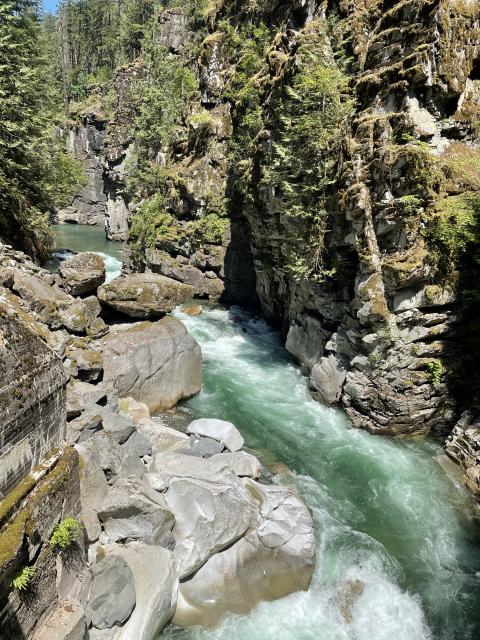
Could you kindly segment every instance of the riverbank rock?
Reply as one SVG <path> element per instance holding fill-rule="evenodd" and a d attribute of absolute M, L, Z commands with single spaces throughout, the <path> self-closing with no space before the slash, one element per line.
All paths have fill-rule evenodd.
<path fill-rule="evenodd" d="M 202 382 L 202 359 L 200 347 L 181 322 L 174 318 L 168 317 L 155 323 L 145 322 L 132 326 L 125 330 L 112 331 L 100 341 L 104 362 L 104 384 L 108 387 L 116 390 L 120 397 L 130 397 L 145 404 L 152 413 L 173 407 L 180 399 L 189 398 L 200 391 Z"/>
<path fill-rule="evenodd" d="M 93 567 L 93 578 L 86 610 L 87 620 L 95 629 L 109 629 L 117 625 L 123 624 L 130 616 L 136 604 L 136 594 L 133 574 L 127 562 L 121 556 L 111 554 Z"/>
<path fill-rule="evenodd" d="M 102 257 L 94 253 L 80 253 L 69 258 L 60 264 L 58 273 L 62 281 L 61 285 L 66 292 L 75 296 L 80 296 L 89 293 L 95 292 L 105 281 L 106 274 L 104 261 Z"/>
<path fill-rule="evenodd" d="M 94 630 L 94 634 L 90 633 L 91 640 L 154 640 L 172 617 L 176 604 L 178 585 L 178 578 L 172 552 L 160 547 L 139 542 L 133 542 L 126 545 L 112 544 L 102 548 L 107 554 L 107 558 L 112 554 L 123 559 L 128 565 L 133 575 L 136 595 L 136 606 L 129 618 L 122 627 L 115 627 L 111 630 L 111 635 L 102 636 Z"/>
<path fill-rule="evenodd" d="M 156 274 L 148 273 L 144 274 L 136 273 L 130 275 L 117 277 L 111 282 L 100 287 L 98 291 L 98 297 L 102 303 L 130 317 L 144 319 L 160 318 L 170 312 L 177 306 L 184 303 L 194 295 L 194 288 L 189 285 L 183 284 L 175 280 Z"/>
<path fill-rule="evenodd" d="M 240 614 L 246 614 L 260 602 L 277 599 L 295 591 L 308 589 L 313 574 L 315 555 L 313 524 L 310 513 L 303 503 L 286 488 L 262 485 L 248 479 L 246 485 L 257 506 L 257 521 L 244 536 L 226 549 L 215 554 L 188 580 L 180 584 L 177 608 L 172 622 L 179 626 L 213 626 L 228 612 Z"/>
<path fill-rule="evenodd" d="M 229 451 L 234 452 L 238 451 L 244 446 L 244 440 L 240 433 L 232 423 L 226 421 L 215 419 L 199 419 L 192 422 L 187 429 L 187 433 L 214 439 L 223 444 Z"/>
<path fill-rule="evenodd" d="M 200 305 L 190 305 L 192 306 L 187 306 L 182 308 L 182 311 L 188 315 L 193 316 L 198 316 L 202 314 L 203 312 L 203 307 Z"/>
<path fill-rule="evenodd" d="M 117 481 L 109 490 L 98 510 L 98 517 L 102 523 L 105 532 L 111 542 L 128 542 L 134 540 L 139 540 L 143 542 L 168 548 L 173 547 L 174 541 L 171 533 L 175 520 L 168 508 L 162 496 L 151 488 L 143 479 L 128 477 Z"/>

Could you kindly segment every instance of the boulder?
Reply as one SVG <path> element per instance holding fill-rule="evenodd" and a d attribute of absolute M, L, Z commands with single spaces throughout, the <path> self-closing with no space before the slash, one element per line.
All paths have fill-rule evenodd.
<path fill-rule="evenodd" d="M 308 589 L 314 571 L 314 539 L 312 518 L 305 505 L 288 490 L 282 487 L 265 486 L 248 480 L 247 485 L 258 504 L 259 514 L 257 526 L 251 528 L 245 536 L 226 549 L 214 555 L 187 581 L 180 584 L 177 607 L 172 623 L 179 626 L 214 626 L 227 612 L 245 615 L 261 601 L 269 601 L 283 597 L 295 591 Z"/>
<path fill-rule="evenodd" d="M 185 451 L 185 455 L 191 455 L 203 458 L 207 458 L 222 452 L 224 448 L 222 444 L 218 441 L 211 438 L 206 438 L 202 437 L 198 438 L 193 437 L 194 439 L 190 441 L 190 448 Z"/>
<path fill-rule="evenodd" d="M 168 509 L 162 496 L 151 488 L 144 480 L 134 477 L 117 480 L 114 486 L 110 488 L 99 508 L 98 517 L 102 521 L 105 532 L 111 542 L 140 540 L 146 543 L 167 547 L 172 546 L 173 540 L 171 531 L 174 524 L 174 517 Z"/>
<path fill-rule="evenodd" d="M 174 554 L 179 563 L 180 579 L 189 576 L 214 554 L 230 545 L 241 537 L 249 528 L 256 514 L 254 501 L 242 482 L 235 477 L 231 471 L 223 469 L 211 475 L 208 480 L 184 477 L 174 477 L 170 479 L 164 501 L 175 516 L 175 525 L 173 531 L 176 543 Z"/>
<path fill-rule="evenodd" d="M 187 433 L 212 438 L 222 443 L 231 452 L 239 451 L 244 446 L 244 440 L 240 433 L 232 423 L 226 421 L 214 419 L 200 419 L 192 422 L 187 429 Z"/>
<path fill-rule="evenodd" d="M 98 291 L 98 296 L 101 302 L 117 311 L 134 318 L 149 319 L 162 317 L 173 310 L 176 306 L 185 302 L 194 295 L 194 288 L 161 275 L 150 273 L 138 273 L 125 276 L 119 276 L 109 283 L 101 286 Z"/>
<path fill-rule="evenodd" d="M 92 327 L 98 323 L 98 317 L 101 312 L 101 308 L 97 298 L 95 296 L 91 296 L 82 300 L 76 300 L 63 305 L 58 310 L 58 317 L 62 325 L 69 331 L 73 333 L 87 333 Z M 95 335 L 98 332 L 94 331 Z"/>
<path fill-rule="evenodd" d="M 328 406 L 338 403 L 341 397 L 343 387 L 346 377 L 346 369 L 342 366 L 334 355 L 329 355 L 328 357 L 324 357 L 312 367 L 309 383 L 315 397 L 317 399 Z"/>
<path fill-rule="evenodd" d="M 123 330 L 112 331 L 100 341 L 104 359 L 104 376 L 103 383 L 108 387 L 117 391 L 120 397 L 131 397 L 147 406 L 152 413 L 171 408 L 180 400 L 194 395 L 200 391 L 202 382 L 202 359 L 200 347 L 194 338 L 189 335 L 184 325 L 176 318 L 168 317 L 154 323 L 143 322 Z"/>
<path fill-rule="evenodd" d="M 135 451 L 129 448 L 127 443 L 121 446 L 117 443 L 115 439 L 102 430 L 92 436 L 84 442 L 77 444 L 76 447 L 83 459 L 88 460 L 94 455 L 97 461 L 96 463 L 103 472 L 110 483 L 117 481 L 121 477 L 127 477 L 130 475 L 142 476 L 146 469 Z M 99 508 L 98 502 L 95 508 Z"/>
<path fill-rule="evenodd" d="M 70 295 L 79 296 L 96 291 L 98 287 L 104 283 L 106 275 L 104 261 L 102 257 L 94 253 L 79 253 L 62 262 L 59 268 L 58 272 L 62 280 L 62 286 Z"/>
<path fill-rule="evenodd" d="M 103 358 L 100 352 L 90 349 L 83 349 L 75 348 L 67 350 L 67 355 L 70 369 L 75 373 L 75 376 L 87 382 L 94 382 L 99 379 L 103 370 Z"/>
<path fill-rule="evenodd" d="M 225 452 L 215 455 L 211 458 L 211 462 L 220 466 L 226 466 L 232 470 L 238 477 L 250 477 L 256 479 L 260 477 L 262 469 L 260 461 L 254 456 L 244 451 L 232 453 Z"/>
<path fill-rule="evenodd" d="M 92 567 L 93 579 L 91 584 L 89 598 L 86 610 L 87 620 L 91 621 L 91 625 L 100 630 L 123 624 L 130 616 L 136 604 L 136 596 L 134 579 L 132 571 L 126 561 L 118 555 L 109 555 L 100 562 Z"/>
<path fill-rule="evenodd" d="M 133 452 L 139 457 L 143 457 L 151 455 L 152 451 L 152 445 L 148 437 L 136 430 L 135 430 L 131 436 L 130 436 L 125 444 L 126 447 Z"/>
<path fill-rule="evenodd" d="M 128 564 L 134 577 L 136 596 L 136 607 L 127 622 L 120 628 L 116 628 L 112 636 L 107 640 L 155 640 L 171 618 L 175 609 L 178 586 L 178 579 L 172 553 L 164 548 L 152 545 L 146 545 L 140 542 L 133 542 L 126 545 L 108 545 L 105 549 L 108 554 L 112 553 L 124 559 Z"/>
<path fill-rule="evenodd" d="M 66 442 L 70 445 L 83 442 L 102 429 L 102 418 L 101 414 L 92 410 L 89 410 L 84 412 L 78 417 L 69 422 L 67 426 Z"/>
<path fill-rule="evenodd" d="M 200 305 L 190 305 L 192 306 L 187 306 L 182 308 L 182 311 L 188 315 L 193 316 L 197 316 L 202 314 L 203 312 L 203 307 Z"/>
<path fill-rule="evenodd" d="M 162 424 L 159 419 L 153 418 L 150 420 L 143 420 L 138 424 L 137 428 L 139 432 L 150 440 L 154 452 L 165 452 L 181 450 L 183 452 L 189 445 L 189 438 L 184 434 L 176 430 Z"/>
<path fill-rule="evenodd" d="M 147 406 L 143 403 L 138 402 L 130 397 L 125 398 L 121 398 L 118 402 L 118 407 L 122 413 L 128 415 L 136 424 L 142 420 L 146 419 L 150 419 L 150 412 Z"/>
<path fill-rule="evenodd" d="M 128 440 L 135 430 L 135 425 L 131 419 L 127 416 L 116 413 L 105 407 L 98 407 L 98 411 L 102 417 L 103 430 L 114 439 L 118 444 L 122 444 Z"/>

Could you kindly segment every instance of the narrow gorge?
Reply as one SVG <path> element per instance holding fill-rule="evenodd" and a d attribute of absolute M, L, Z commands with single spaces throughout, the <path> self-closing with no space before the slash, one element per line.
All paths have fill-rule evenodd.
<path fill-rule="evenodd" d="M 477 0 L 65 0 L 40 7 L 35 0 L 14 0 L 0 9 L 0 150 L 0 639 L 39 640 L 281 639 L 370 640 L 477 640 L 480 633 L 480 378 L 478 373 L 480 286 L 480 7 Z"/>

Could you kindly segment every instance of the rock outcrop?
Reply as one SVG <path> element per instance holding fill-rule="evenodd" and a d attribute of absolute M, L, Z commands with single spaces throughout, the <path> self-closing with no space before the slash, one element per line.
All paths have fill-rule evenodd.
<path fill-rule="evenodd" d="M 202 382 L 202 359 L 199 345 L 188 333 L 184 325 L 174 318 L 168 317 L 154 323 L 144 322 L 125 329 L 121 327 L 117 331 L 112 331 L 100 341 L 104 363 L 103 384 L 116 390 L 121 397 L 131 397 L 147 405 L 152 413 L 164 409 L 172 408 L 181 398 L 188 398 L 199 392 Z"/>
<path fill-rule="evenodd" d="M 132 274 L 118 277 L 111 282 L 100 287 L 98 291 L 98 296 L 101 302 L 115 310 L 133 318 L 149 319 L 162 317 L 173 310 L 176 306 L 185 302 L 194 295 L 194 287 L 184 284 L 170 278 L 154 274 Z"/>
<path fill-rule="evenodd" d="M 66 292 L 74 296 L 79 296 L 90 293 L 95 293 L 99 287 L 106 281 L 105 265 L 102 257 L 93 253 L 80 253 L 69 258 L 60 264 L 58 272 L 62 280 L 62 286 Z"/>

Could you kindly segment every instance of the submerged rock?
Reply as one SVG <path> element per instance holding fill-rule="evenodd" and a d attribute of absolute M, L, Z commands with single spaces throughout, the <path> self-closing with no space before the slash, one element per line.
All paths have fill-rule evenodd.
<path fill-rule="evenodd" d="M 202 382 L 202 359 L 200 347 L 181 322 L 173 318 L 169 317 L 155 323 L 144 322 L 124 330 L 112 331 L 100 341 L 104 360 L 104 385 L 117 391 L 120 397 L 131 397 L 147 406 L 152 413 L 157 411 L 171 408 L 181 399 L 189 398 L 200 391 Z"/>
<path fill-rule="evenodd" d="M 101 302 L 122 313 L 134 318 L 149 319 L 162 317 L 173 310 L 177 305 L 182 304 L 194 295 L 194 287 L 163 276 L 151 273 L 145 274 L 136 273 L 126 276 L 119 276 L 111 282 L 100 287 L 98 291 L 98 296 Z"/>

